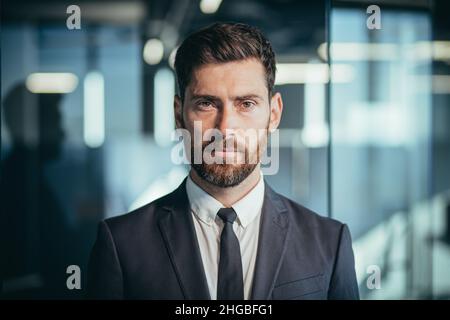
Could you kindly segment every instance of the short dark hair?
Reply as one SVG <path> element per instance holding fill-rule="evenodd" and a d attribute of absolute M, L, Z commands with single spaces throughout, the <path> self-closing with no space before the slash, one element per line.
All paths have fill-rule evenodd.
<path fill-rule="evenodd" d="M 188 36 L 182 43 L 177 51 L 175 59 L 175 68 L 179 92 L 182 100 L 184 100 L 185 89 L 189 85 L 194 69 L 202 65 L 213 63 L 223 63 L 252 58 L 256 58 L 261 62 L 265 69 L 267 86 L 270 98 L 272 93 L 275 80 L 276 67 L 275 60 L 275 55 L 271 45 L 259 29 L 243 23 L 215 23 Z"/>

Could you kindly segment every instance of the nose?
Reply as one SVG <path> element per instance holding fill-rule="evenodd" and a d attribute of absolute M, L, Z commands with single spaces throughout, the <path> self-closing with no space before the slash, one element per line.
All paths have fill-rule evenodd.
<path fill-rule="evenodd" d="M 232 103 L 228 103 L 223 105 L 223 109 L 222 107 L 221 110 L 218 114 L 217 122 L 216 124 L 216 128 L 221 131 L 222 135 L 226 133 L 226 129 L 235 129 L 237 124 L 237 114 Z"/>

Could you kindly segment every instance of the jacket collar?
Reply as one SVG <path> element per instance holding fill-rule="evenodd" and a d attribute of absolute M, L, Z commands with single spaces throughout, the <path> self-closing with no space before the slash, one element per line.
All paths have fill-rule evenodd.
<path fill-rule="evenodd" d="M 208 289 L 207 282 L 193 222 L 186 190 L 186 177 L 176 190 L 159 200 L 161 208 L 158 213 L 159 227 L 166 245 L 172 263 L 185 299 L 195 299 L 202 300 L 211 299 Z M 289 228 L 288 211 L 278 194 L 272 190 L 265 181 L 264 199 L 261 214 L 261 222 L 256 262 L 251 295 L 251 300 L 262 300 L 269 299 L 280 269 L 286 247 Z"/>

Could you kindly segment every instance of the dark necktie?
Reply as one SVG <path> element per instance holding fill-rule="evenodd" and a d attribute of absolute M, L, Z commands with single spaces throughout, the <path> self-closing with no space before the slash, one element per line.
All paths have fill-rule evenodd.
<path fill-rule="evenodd" d="M 233 224 L 237 217 L 236 212 L 231 208 L 221 208 L 217 214 L 224 221 L 224 227 L 221 234 L 220 247 L 220 253 L 218 273 L 217 300 L 244 300 L 243 278 L 242 262 L 239 242 L 233 229 Z"/>

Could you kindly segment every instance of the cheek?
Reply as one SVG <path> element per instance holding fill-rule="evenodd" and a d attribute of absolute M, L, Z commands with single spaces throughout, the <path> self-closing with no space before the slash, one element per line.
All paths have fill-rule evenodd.
<path fill-rule="evenodd" d="M 249 114 L 245 117 L 246 123 L 246 128 L 263 129 L 267 128 L 268 123 L 270 118 L 270 111 L 268 107 L 262 107 L 264 108 L 260 108 Z"/>
<path fill-rule="evenodd" d="M 194 110 L 187 108 L 186 108 L 184 114 L 183 112 L 183 117 L 187 127 L 189 122 L 193 128 L 193 126 L 195 121 L 201 121 L 203 125 L 207 125 L 214 122 L 215 116 L 213 112 L 197 112 Z"/>

